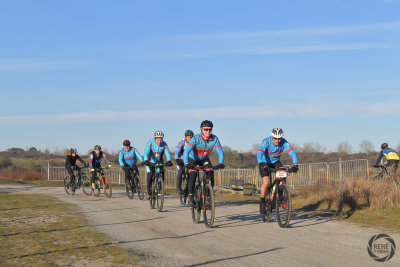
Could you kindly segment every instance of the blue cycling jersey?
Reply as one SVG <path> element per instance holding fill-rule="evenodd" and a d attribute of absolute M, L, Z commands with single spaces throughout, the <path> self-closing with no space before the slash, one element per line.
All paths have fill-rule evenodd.
<path fill-rule="evenodd" d="M 133 147 L 129 147 L 131 148 L 127 151 L 123 148 L 121 150 L 119 154 L 119 160 L 120 166 L 132 166 L 137 164 L 137 159 L 138 159 L 143 162 L 143 158 L 137 149 Z"/>
<path fill-rule="evenodd" d="M 293 162 L 293 164 L 298 164 L 298 161 L 297 156 L 294 150 L 287 141 L 283 138 L 281 139 L 280 143 L 277 147 L 273 144 L 272 137 L 270 136 L 263 140 L 261 144 L 257 153 L 257 157 L 258 163 L 265 162 L 269 164 L 273 164 L 279 161 L 281 156 L 282 152 L 286 150 L 292 158 Z"/>
<path fill-rule="evenodd" d="M 399 156 L 396 154 L 395 150 L 394 150 L 390 148 L 382 149 L 378 157 L 376 164 L 377 165 L 379 164 L 383 156 L 385 156 L 387 160 L 399 160 Z"/>
<path fill-rule="evenodd" d="M 207 139 L 201 134 L 195 134 L 185 148 L 183 155 L 183 160 L 185 164 L 188 163 L 189 159 L 190 158 L 196 161 L 203 161 L 209 158 L 209 155 L 214 148 L 218 155 L 219 163 L 224 164 L 224 156 L 223 151 L 221 145 L 217 136 L 212 135 Z"/>
<path fill-rule="evenodd" d="M 156 163 L 163 160 L 164 151 L 168 162 L 169 161 L 171 161 L 171 156 L 167 143 L 164 141 L 161 142 L 160 146 L 157 145 L 154 139 L 153 139 L 149 141 L 148 142 L 145 148 L 144 155 L 144 160 L 147 161 L 150 157 L 150 162 L 155 163 Z M 150 172 L 150 170 L 147 166 L 145 171 Z"/>
<path fill-rule="evenodd" d="M 102 160 L 107 161 L 105 162 L 109 165 L 111 165 L 111 164 L 108 158 L 104 152 L 102 151 L 101 150 L 98 156 L 94 151 L 90 154 L 89 159 L 89 168 L 92 169 L 97 168 L 101 166 L 100 164 Z"/>
<path fill-rule="evenodd" d="M 183 156 L 184 150 L 188 143 L 187 144 L 186 139 L 182 139 L 178 144 L 175 151 L 175 159 L 183 159 Z"/>

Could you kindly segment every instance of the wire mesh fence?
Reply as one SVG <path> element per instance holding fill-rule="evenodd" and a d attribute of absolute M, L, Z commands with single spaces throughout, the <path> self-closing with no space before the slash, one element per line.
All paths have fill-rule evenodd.
<path fill-rule="evenodd" d="M 287 183 L 291 188 L 314 185 L 314 184 L 335 183 L 339 183 L 347 179 L 354 178 L 369 178 L 369 171 L 368 160 L 364 159 L 355 160 L 339 161 L 330 163 L 322 162 L 318 163 L 300 164 L 299 169 L 297 173 L 291 173 L 287 179 Z M 232 179 L 239 179 L 245 184 L 254 184 L 259 189 L 262 184 L 262 180 L 258 168 L 252 169 L 225 169 L 215 171 L 214 178 L 215 187 L 230 187 L 232 183 Z M 67 173 L 64 167 L 49 167 L 41 169 L 42 179 L 53 180 L 63 180 Z M 119 167 L 113 167 L 105 171 L 106 175 L 111 182 L 115 184 L 124 184 L 125 180 L 124 171 Z M 176 182 L 177 170 L 165 170 L 165 186 L 168 188 L 176 188 Z M 146 175 L 145 168 L 139 168 L 140 179 L 142 184 L 146 184 Z M 83 169 L 83 173 L 88 176 L 90 175 L 87 169 Z"/>

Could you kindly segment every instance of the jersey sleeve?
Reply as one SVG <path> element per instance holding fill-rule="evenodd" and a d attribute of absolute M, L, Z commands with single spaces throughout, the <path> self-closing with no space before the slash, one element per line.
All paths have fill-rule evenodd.
<path fill-rule="evenodd" d="M 108 158 L 106 154 L 103 152 L 103 160 L 108 164 L 106 165 L 111 165 L 111 163 Z"/>
<path fill-rule="evenodd" d="M 93 169 L 93 163 L 92 165 L 93 161 L 92 163 L 93 159 L 93 155 L 92 152 L 89 156 L 89 160 L 88 161 L 90 170 L 91 169 Z"/>
<path fill-rule="evenodd" d="M 125 166 L 124 157 L 123 153 L 124 152 L 120 151 L 118 159 L 119 161 L 120 166 Z"/>
<path fill-rule="evenodd" d="M 380 153 L 376 162 L 376 165 L 379 165 L 380 162 L 383 157 L 383 149 Z"/>
<path fill-rule="evenodd" d="M 148 142 L 145 148 L 144 155 L 143 154 L 144 161 L 145 161 L 149 160 L 150 150 L 150 146 L 151 146 L 150 142 Z"/>
<path fill-rule="evenodd" d="M 293 163 L 294 165 L 298 164 L 298 160 L 296 152 L 295 153 L 293 146 L 292 148 L 288 142 L 285 142 L 284 147 L 288 154 L 292 157 Z"/>
<path fill-rule="evenodd" d="M 134 147 L 136 156 L 140 161 L 143 161 L 143 158 L 139 151 L 135 148 Z"/>
<path fill-rule="evenodd" d="M 77 159 L 83 164 L 85 165 L 86 164 L 83 160 L 79 155 L 77 155 Z"/>
<path fill-rule="evenodd" d="M 225 163 L 224 162 L 224 155 L 223 150 L 220 143 L 219 139 L 217 138 L 214 148 L 218 155 L 220 165 L 221 164 Z"/>
<path fill-rule="evenodd" d="M 165 153 L 167 160 L 167 161 L 171 161 L 171 155 L 168 145 L 165 143 L 164 149 L 165 147 Z"/>
<path fill-rule="evenodd" d="M 193 149 L 195 146 L 195 138 L 192 138 L 188 144 L 186 146 L 184 150 L 183 156 L 183 160 L 184 164 L 188 163 L 189 159 L 189 154 Z"/>
<path fill-rule="evenodd" d="M 268 144 L 267 140 L 263 140 L 263 142 L 261 143 L 257 153 L 257 159 L 258 163 L 265 162 L 266 164 L 266 159 L 265 155 L 266 151 L 267 150 L 269 145 Z"/>
<path fill-rule="evenodd" d="M 179 155 L 182 149 L 181 142 L 179 142 L 175 150 L 175 159 L 178 159 L 179 157 Z"/>

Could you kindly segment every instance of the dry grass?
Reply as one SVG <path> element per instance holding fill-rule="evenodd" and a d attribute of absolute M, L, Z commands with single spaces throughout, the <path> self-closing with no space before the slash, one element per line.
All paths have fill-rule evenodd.
<path fill-rule="evenodd" d="M 14 180 L 29 181 L 37 180 L 41 179 L 42 175 L 41 172 L 33 171 L 29 171 L 25 170 L 15 171 L 1 170 L 0 173 L 0 177 L 14 179 Z"/>

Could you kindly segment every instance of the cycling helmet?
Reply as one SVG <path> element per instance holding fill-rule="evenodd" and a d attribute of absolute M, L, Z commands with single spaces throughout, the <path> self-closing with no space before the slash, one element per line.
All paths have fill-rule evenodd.
<path fill-rule="evenodd" d="M 383 143 L 381 146 L 381 150 L 382 149 L 388 148 L 388 144 L 387 143 Z"/>
<path fill-rule="evenodd" d="M 273 128 L 271 134 L 273 138 L 277 138 L 278 139 L 283 137 L 283 130 L 280 128 Z"/>
<path fill-rule="evenodd" d="M 123 146 L 130 146 L 130 144 L 131 144 L 129 140 L 124 140 L 123 142 Z"/>
<path fill-rule="evenodd" d="M 162 131 L 156 131 L 154 134 L 154 138 L 164 138 L 164 135 Z"/>
<path fill-rule="evenodd" d="M 71 148 L 70 151 L 70 153 L 76 153 L 77 151 L 77 149 L 75 148 Z"/>
<path fill-rule="evenodd" d="M 201 123 L 200 128 L 207 127 L 211 127 L 212 128 L 213 127 L 213 123 L 212 122 L 208 120 L 205 120 Z"/>
<path fill-rule="evenodd" d="M 101 146 L 99 145 L 95 145 L 94 148 L 94 150 L 101 150 Z"/>
<path fill-rule="evenodd" d="M 186 130 L 185 133 L 185 137 L 189 136 L 193 137 L 194 135 L 193 131 L 189 130 Z"/>

